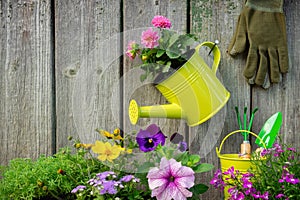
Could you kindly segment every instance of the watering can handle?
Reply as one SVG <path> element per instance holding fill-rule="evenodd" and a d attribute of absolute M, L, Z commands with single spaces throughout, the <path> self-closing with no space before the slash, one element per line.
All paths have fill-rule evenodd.
<path fill-rule="evenodd" d="M 220 50 L 219 49 L 217 45 L 213 42 L 204 42 L 200 44 L 195 48 L 197 54 L 198 53 L 199 55 L 199 51 L 202 46 L 206 46 L 210 48 L 210 50 L 211 48 L 213 53 L 214 59 L 213 64 L 211 68 L 212 68 L 212 71 L 216 74 L 219 64 L 221 56 Z"/>
<path fill-rule="evenodd" d="M 225 136 L 220 145 L 219 150 L 217 146 L 216 148 L 216 152 L 219 154 L 220 154 L 223 144 L 228 137 L 236 133 L 245 132 L 251 134 L 260 140 L 260 141 L 263 145 L 266 150 L 266 146 L 262 139 L 256 134 L 250 131 L 246 130 L 238 130 L 234 131 L 230 133 L 226 136 Z"/>

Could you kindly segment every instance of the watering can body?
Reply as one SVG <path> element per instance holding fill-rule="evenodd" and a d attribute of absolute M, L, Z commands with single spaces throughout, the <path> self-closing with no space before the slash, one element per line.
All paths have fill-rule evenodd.
<path fill-rule="evenodd" d="M 188 126 L 196 126 L 208 120 L 215 114 L 225 105 L 229 98 L 230 94 L 216 76 L 216 73 L 220 59 L 220 52 L 217 46 L 211 42 L 204 42 L 196 47 L 193 55 L 185 64 L 169 77 L 155 86 L 168 101 L 171 104 L 162 105 L 146 106 L 138 107 L 136 100 L 131 100 L 129 107 L 129 117 L 132 124 L 136 124 L 139 118 L 149 117 L 150 118 L 165 118 L 186 119 Z M 213 66 L 210 68 L 199 54 L 199 50 L 202 46 L 206 46 L 212 49 L 214 56 Z"/>

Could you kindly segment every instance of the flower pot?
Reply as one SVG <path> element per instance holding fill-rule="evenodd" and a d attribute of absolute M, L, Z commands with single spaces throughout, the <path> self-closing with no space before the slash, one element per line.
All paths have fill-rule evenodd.
<path fill-rule="evenodd" d="M 224 172 L 228 170 L 229 168 L 233 166 L 235 170 L 238 170 L 242 175 L 242 173 L 246 173 L 250 167 L 254 167 L 251 162 L 250 159 L 246 159 L 239 156 L 239 154 L 221 154 L 222 147 L 226 139 L 232 135 L 237 133 L 246 132 L 254 136 L 261 141 L 265 148 L 265 145 L 263 141 L 259 136 L 252 132 L 245 130 L 238 130 L 230 133 L 225 137 L 224 138 L 221 143 L 219 148 L 217 147 L 216 146 L 216 151 L 217 155 L 220 160 L 221 167 L 221 171 Z M 228 186 L 224 188 L 224 198 L 225 200 L 229 199 L 230 195 L 229 196 L 228 189 L 229 188 Z"/>
<path fill-rule="evenodd" d="M 229 98 L 230 94 L 216 76 L 217 69 L 220 61 L 220 56 L 221 56 L 219 48 L 211 42 L 205 42 L 195 47 L 195 52 L 187 62 L 169 77 L 155 86 L 170 103 L 165 105 L 144 106 L 140 107 L 135 100 L 131 100 L 129 107 L 129 117 L 132 124 L 136 124 L 139 118 L 165 118 L 186 119 L 188 126 L 196 126 L 208 120 L 215 114 L 225 105 Z M 202 46 L 206 46 L 212 49 L 214 59 L 212 67 L 210 68 L 199 54 L 199 50 Z"/>

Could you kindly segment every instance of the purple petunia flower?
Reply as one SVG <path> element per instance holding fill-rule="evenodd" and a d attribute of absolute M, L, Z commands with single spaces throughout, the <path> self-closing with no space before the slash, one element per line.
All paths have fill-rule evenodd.
<path fill-rule="evenodd" d="M 154 124 L 151 124 L 144 130 L 141 129 L 137 135 L 137 136 L 136 140 L 138 144 L 141 151 L 146 152 L 153 151 L 159 144 L 164 145 L 165 143 L 165 136 L 161 131 L 159 127 Z"/>
<path fill-rule="evenodd" d="M 158 46 L 159 45 L 158 40 L 159 38 L 158 33 L 154 31 L 150 28 L 147 30 L 142 32 L 141 42 L 146 48 L 150 48 L 151 49 Z"/>
<path fill-rule="evenodd" d="M 151 197 L 157 197 L 157 200 L 185 200 L 193 195 L 188 189 L 194 186 L 194 179 L 195 181 L 194 171 L 190 167 L 182 166 L 180 161 L 179 163 L 174 159 L 167 160 L 164 156 L 161 160 L 159 168 L 157 167 L 150 169 L 147 175 L 149 187 L 152 191 Z"/>
<path fill-rule="evenodd" d="M 79 185 L 70 192 L 74 194 L 77 193 L 78 191 L 82 191 L 87 187 L 83 185 Z"/>

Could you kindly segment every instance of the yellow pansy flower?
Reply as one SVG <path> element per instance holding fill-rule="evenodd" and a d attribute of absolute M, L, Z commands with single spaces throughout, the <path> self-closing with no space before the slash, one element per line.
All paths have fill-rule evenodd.
<path fill-rule="evenodd" d="M 115 129 L 113 133 L 107 132 L 109 131 L 101 130 L 97 130 L 101 135 L 109 139 L 119 140 L 123 140 L 123 136 L 122 138 L 120 129 L 116 128 L 118 129 Z"/>
<path fill-rule="evenodd" d="M 99 156 L 97 158 L 102 161 L 103 161 L 107 160 L 111 162 L 119 156 L 121 151 L 123 151 L 123 149 L 121 146 L 117 145 L 113 145 L 113 146 L 108 142 L 104 143 L 101 141 L 96 141 L 94 146 L 92 146 L 92 151 L 97 154 L 99 154 Z"/>

